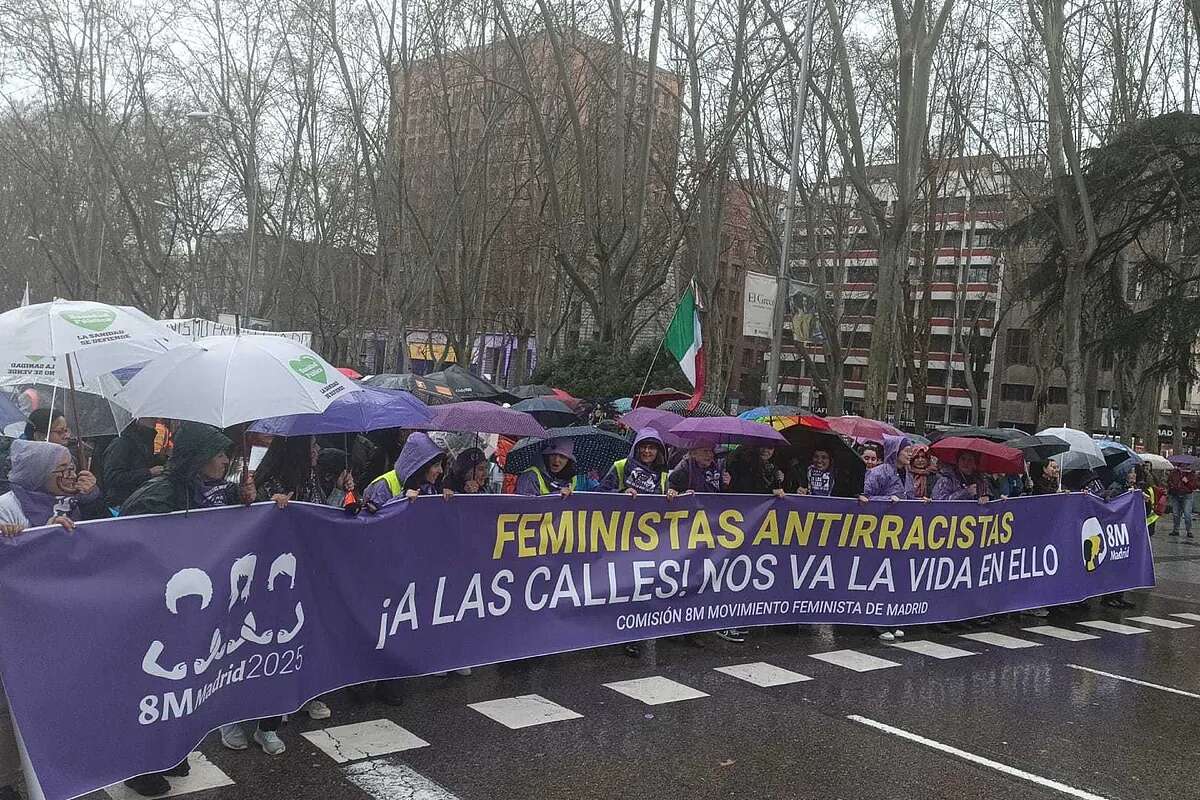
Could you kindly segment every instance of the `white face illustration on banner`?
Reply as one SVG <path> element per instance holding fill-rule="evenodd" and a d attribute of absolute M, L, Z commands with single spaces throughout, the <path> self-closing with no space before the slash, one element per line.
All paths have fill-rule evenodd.
<path fill-rule="evenodd" d="M 237 636 L 225 642 L 219 624 L 214 630 L 205 656 L 192 659 L 191 670 L 185 660 L 164 668 L 161 661 L 167 645 L 158 638 L 151 642 L 142 660 L 142 670 L 150 676 L 175 681 L 204 674 L 212 665 L 240 648 L 247 642 L 259 645 L 285 644 L 295 639 L 305 623 L 302 603 L 297 601 L 294 608 L 296 619 L 293 627 L 259 631 L 254 611 L 246 608 Z M 190 597 L 199 598 L 199 612 L 208 609 L 214 598 L 214 583 L 203 569 L 188 567 L 175 572 L 167 581 L 164 598 L 167 609 L 187 625 L 193 613 L 188 610 L 195 603 L 181 602 Z M 230 568 L 227 616 L 237 617 L 243 610 L 237 606 L 249 606 L 257 567 L 257 554 L 250 553 L 235 559 Z M 286 591 L 295 590 L 297 574 L 297 559 L 293 553 L 282 553 L 275 558 L 268 572 L 267 592 L 285 589 L 283 576 L 287 576 Z"/>

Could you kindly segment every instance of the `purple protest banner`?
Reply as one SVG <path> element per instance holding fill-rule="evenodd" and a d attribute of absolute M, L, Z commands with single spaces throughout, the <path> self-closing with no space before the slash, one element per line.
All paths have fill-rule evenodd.
<path fill-rule="evenodd" d="M 894 626 L 951 621 L 1079 600 L 1095 595 L 1154 585 L 1142 497 L 1133 492 L 1108 503 L 1078 493 L 989 503 L 858 502 L 826 498 L 699 495 L 676 498 L 587 494 L 542 498 L 463 496 L 394 502 L 374 516 L 351 517 L 332 509 L 294 503 L 282 511 L 270 504 L 82 524 L 72 536 L 55 527 L 0 542 L 0 666 L 12 711 L 47 799 L 64 800 L 140 773 L 170 768 L 217 725 L 293 712 L 311 697 L 348 685 L 662 636 L 732 627 L 792 623 L 843 623 Z M 71 757 L 63 757 L 61 734 L 71 730 Z"/>

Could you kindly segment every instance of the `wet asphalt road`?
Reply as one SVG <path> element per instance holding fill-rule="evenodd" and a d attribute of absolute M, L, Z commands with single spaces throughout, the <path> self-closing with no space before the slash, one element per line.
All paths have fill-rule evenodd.
<path fill-rule="evenodd" d="M 954 648 L 933 655 L 888 646 L 863 630 L 822 627 L 797 633 L 795 628 L 755 629 L 745 644 L 726 643 L 711 635 L 659 642 L 656 665 L 630 658 L 618 647 L 478 669 L 469 678 L 455 675 L 411 680 L 404 707 L 358 702 L 345 691 L 328 698 L 335 715 L 327 723 L 294 718 L 280 732 L 289 749 L 281 756 L 226 751 L 214 734 L 200 748 L 218 770 L 197 770 L 228 785 L 206 789 L 205 774 L 176 787 L 194 800 L 288 800 L 326 797 L 385 800 L 475 800 L 656 798 L 819 799 L 1103 798 L 1109 800 L 1200 798 L 1195 769 L 1200 752 L 1200 545 L 1160 535 L 1154 538 L 1158 588 L 1130 595 L 1139 607 L 1124 613 L 1101 608 L 1055 613 L 1047 620 L 1012 615 L 987 630 L 964 625 L 909 630 L 905 642 L 928 641 Z M 512 729 L 469 705 L 529 695 L 545 699 L 529 701 L 537 714 L 551 712 L 568 718 Z M 662 677 L 705 695 L 651 706 L 605 686 L 611 682 Z M 715 669 L 759 661 L 812 679 L 761 687 Z M 863 673 L 811 657 L 841 649 L 894 663 Z M 1080 622 L 1123 619 L 1141 634 L 1098 630 Z M 1070 641 L 1023 629 L 1044 625 L 1095 638 Z M 961 636 L 984 631 L 1007 634 L 1014 649 Z M 354 737 L 367 729 L 372 743 Z"/>

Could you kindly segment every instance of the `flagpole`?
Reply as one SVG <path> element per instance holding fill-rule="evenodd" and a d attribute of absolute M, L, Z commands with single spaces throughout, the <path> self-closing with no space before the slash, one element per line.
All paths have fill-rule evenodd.
<path fill-rule="evenodd" d="M 777 282 L 773 318 L 772 345 L 767 378 L 767 403 L 772 406 L 778 402 L 784 313 L 784 308 L 790 287 L 788 265 L 790 256 L 801 150 L 801 137 L 804 113 L 807 101 L 816 0 L 808 0 L 805 30 L 799 77 L 800 86 L 796 94 L 792 134 L 793 138 L 789 169 L 789 182 L 780 259 L 777 270 Z"/>

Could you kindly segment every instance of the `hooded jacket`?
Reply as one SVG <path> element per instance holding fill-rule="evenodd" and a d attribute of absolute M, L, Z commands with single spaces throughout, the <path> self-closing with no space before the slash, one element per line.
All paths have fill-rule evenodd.
<path fill-rule="evenodd" d="M 938 471 L 930 465 L 922 469 L 917 469 L 912 463 L 917 460 L 918 453 L 924 453 L 928 460 L 928 448 L 920 445 L 920 449 L 914 448 L 912 459 L 902 475 L 904 483 L 905 491 L 903 495 L 904 499 L 931 499 L 938 477 Z"/>
<path fill-rule="evenodd" d="M 150 480 L 130 495 L 121 506 L 121 516 L 164 513 L 224 505 L 234 505 L 240 502 L 238 486 L 224 481 L 206 481 L 200 472 L 206 463 L 232 446 L 232 441 L 215 427 L 198 423 L 184 423 L 175 435 L 173 451 L 162 475 Z"/>
<path fill-rule="evenodd" d="M 981 497 L 988 497 L 990 489 L 986 476 L 980 472 L 969 478 L 964 477 L 956 466 L 947 466 L 941 470 L 933 490 L 933 500 L 944 501 L 954 501 L 975 500 Z M 970 490 L 971 486 L 975 487 L 974 494 Z"/>
<path fill-rule="evenodd" d="M 532 466 L 520 474 L 517 483 L 515 493 L 519 495 L 532 496 L 541 496 L 558 492 L 568 485 L 574 490 L 584 490 L 595 484 L 579 474 L 573 454 L 573 442 L 569 439 L 547 440 L 542 446 L 542 450 Z M 550 453 L 558 453 L 570 459 L 567 465 L 557 474 L 551 473 L 545 459 Z"/>
<path fill-rule="evenodd" d="M 666 449 L 660 435 L 652 428 L 648 427 L 641 430 L 635 438 L 628 457 L 615 462 L 600 483 L 599 492 L 623 492 L 631 488 L 642 494 L 665 494 L 667 469 L 666 458 Z M 657 445 L 658 451 L 654 462 L 648 466 L 641 462 L 637 455 L 638 447 L 647 441 Z"/>
<path fill-rule="evenodd" d="M 62 463 L 70 463 L 70 452 L 61 445 L 38 441 L 14 440 L 11 449 L 10 491 L 0 497 L 0 523 L 15 524 L 25 527 L 45 525 L 55 516 L 66 516 L 79 520 L 78 496 L 59 497 L 43 491 L 51 473 Z"/>
<path fill-rule="evenodd" d="M 102 476 L 106 503 L 113 508 L 119 508 L 131 494 L 151 479 L 150 468 L 155 465 L 154 447 L 156 431 L 135 422 L 130 425 L 105 450 Z"/>
<path fill-rule="evenodd" d="M 867 472 L 864 481 L 863 495 L 872 499 L 887 499 L 905 496 L 905 484 L 898 468 L 898 458 L 901 451 L 909 442 L 906 436 L 884 435 L 884 454 L 882 462 Z"/>
<path fill-rule="evenodd" d="M 471 447 L 460 453 L 454 460 L 453 465 L 445 482 L 447 487 L 457 493 L 467 493 L 467 483 L 472 479 L 472 474 L 478 465 L 487 463 L 490 469 L 486 455 L 483 450 L 477 447 Z M 489 475 L 485 474 L 484 482 L 474 491 L 478 493 L 490 493 Z"/>
<path fill-rule="evenodd" d="M 724 481 L 725 465 L 723 459 L 715 458 L 707 468 L 702 468 L 693 461 L 690 456 L 685 456 L 668 475 L 668 487 L 680 493 L 690 491 L 701 493 L 718 493 L 724 491 Z"/>
<path fill-rule="evenodd" d="M 415 489 L 422 495 L 440 494 L 442 490 L 441 481 L 432 484 L 424 482 L 424 473 L 431 463 L 444 457 L 444 452 L 426 433 L 416 432 L 409 436 L 394 464 L 393 470 L 377 478 L 368 485 L 364 493 L 364 500 L 380 507 L 395 497 L 401 496 L 409 489 Z"/>

